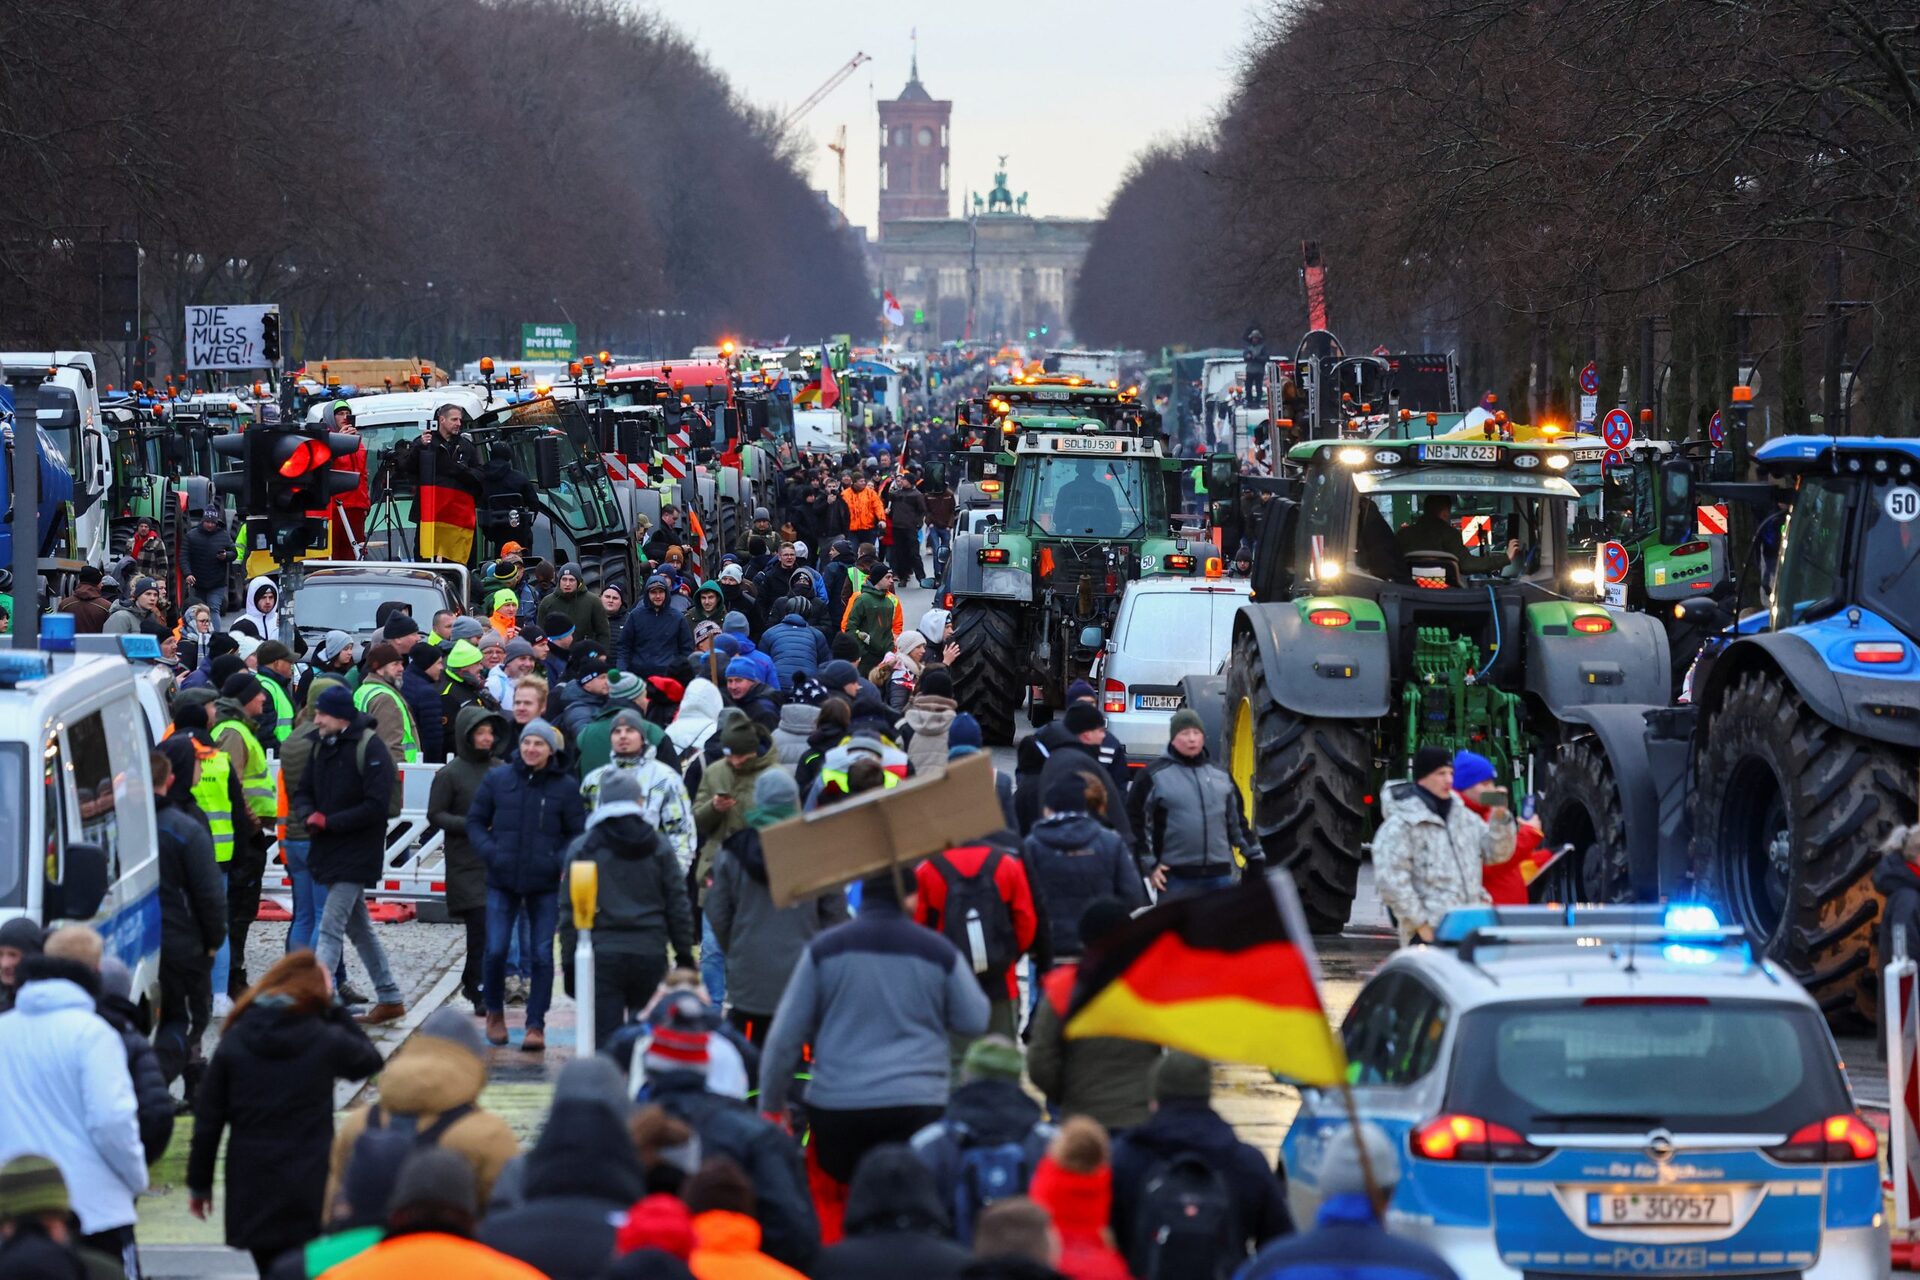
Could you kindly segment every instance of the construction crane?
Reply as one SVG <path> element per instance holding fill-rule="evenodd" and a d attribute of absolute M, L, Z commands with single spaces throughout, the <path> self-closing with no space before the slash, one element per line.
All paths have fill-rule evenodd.
<path fill-rule="evenodd" d="M 836 154 L 838 165 L 837 207 L 840 213 L 843 227 L 848 224 L 847 209 L 847 126 L 843 123 L 838 128 L 835 135 L 835 140 L 827 145 L 827 149 Z"/>
<path fill-rule="evenodd" d="M 818 88 L 780 121 L 780 130 L 784 131 L 805 116 L 829 94 L 847 79 L 863 64 L 871 60 L 864 52 L 857 52 L 850 60 L 835 72 Z"/>

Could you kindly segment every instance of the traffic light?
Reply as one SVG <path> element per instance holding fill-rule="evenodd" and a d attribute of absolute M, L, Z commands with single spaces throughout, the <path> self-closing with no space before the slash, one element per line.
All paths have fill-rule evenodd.
<path fill-rule="evenodd" d="M 354 490 L 360 481 L 357 472 L 334 470 L 334 460 L 354 454 L 364 446 L 357 434 L 328 432 L 321 423 L 295 427 L 257 426 L 244 432 L 216 437 L 212 443 L 216 453 L 241 458 L 241 470 L 216 476 L 215 489 L 238 496 L 240 517 L 249 523 L 249 547 L 297 554 L 325 535 L 323 518 L 321 530 L 310 528 L 310 517 L 324 517 L 331 500 Z"/>
<path fill-rule="evenodd" d="M 213 436 L 210 442 L 214 454 L 224 457 L 238 459 L 237 468 L 221 471 L 214 476 L 213 485 L 216 492 L 231 495 L 236 499 L 237 514 L 243 520 L 255 514 L 263 514 L 267 505 L 264 468 L 255 462 L 255 448 L 267 432 L 263 428 L 252 431 L 231 432 Z"/>
<path fill-rule="evenodd" d="M 281 360 L 280 319 L 277 310 L 264 313 L 261 318 L 262 352 L 265 363 L 271 366 L 277 366 Z"/>

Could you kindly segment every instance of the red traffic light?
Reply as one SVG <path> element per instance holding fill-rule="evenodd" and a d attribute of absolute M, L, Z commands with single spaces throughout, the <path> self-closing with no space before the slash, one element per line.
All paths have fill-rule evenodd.
<path fill-rule="evenodd" d="M 291 479 L 305 476 L 313 471 L 330 466 L 334 454 L 324 440 L 303 439 L 298 441 L 280 462 L 277 470 L 281 476 Z"/>

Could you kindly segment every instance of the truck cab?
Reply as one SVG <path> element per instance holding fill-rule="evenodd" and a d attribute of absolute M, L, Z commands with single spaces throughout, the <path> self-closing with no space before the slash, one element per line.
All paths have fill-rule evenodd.
<path fill-rule="evenodd" d="M 73 517 L 72 546 L 65 551 L 73 559 L 104 566 L 108 556 L 109 495 L 112 481 L 112 459 L 106 423 L 101 413 L 99 381 L 92 352 L 86 351 L 0 352 L 0 366 L 5 368 L 9 395 L 30 378 L 35 385 L 50 384 L 70 394 L 59 399 L 72 410 L 55 418 L 42 416 L 41 426 L 58 448 L 61 462 L 70 469 L 73 479 L 72 503 Z"/>

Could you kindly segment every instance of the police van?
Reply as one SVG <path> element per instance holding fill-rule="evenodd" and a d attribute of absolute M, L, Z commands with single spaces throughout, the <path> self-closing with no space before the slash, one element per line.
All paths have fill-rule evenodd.
<path fill-rule="evenodd" d="M 0 920 L 24 917 L 45 928 L 71 921 L 88 922 L 101 932 L 108 953 L 125 963 L 133 976 L 132 997 L 157 1016 L 161 927 L 156 826 L 148 756 L 157 734 L 158 692 L 147 658 L 160 656 L 150 636 L 89 637 L 80 652 L 0 649 Z M 93 650 L 104 641 L 119 652 Z"/>

